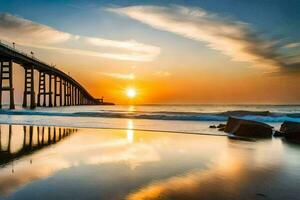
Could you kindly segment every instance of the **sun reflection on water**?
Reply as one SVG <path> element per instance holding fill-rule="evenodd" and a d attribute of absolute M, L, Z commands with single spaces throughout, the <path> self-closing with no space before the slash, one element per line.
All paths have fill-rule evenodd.
<path fill-rule="evenodd" d="M 129 143 L 133 143 L 134 141 L 134 132 L 133 128 L 134 128 L 133 122 L 132 120 L 128 120 L 127 127 L 127 139 Z"/>
<path fill-rule="evenodd" d="M 136 111 L 135 106 L 134 105 L 130 105 L 128 108 L 129 113 L 130 112 L 132 112 Z"/>

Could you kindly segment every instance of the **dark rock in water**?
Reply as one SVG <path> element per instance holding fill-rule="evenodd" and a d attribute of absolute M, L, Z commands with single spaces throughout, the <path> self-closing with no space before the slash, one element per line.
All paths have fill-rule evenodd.
<path fill-rule="evenodd" d="M 217 128 L 217 126 L 215 125 L 210 125 L 209 128 Z"/>
<path fill-rule="evenodd" d="M 273 132 L 272 130 L 272 126 L 271 126 L 267 124 L 255 121 L 249 120 L 240 119 L 231 117 L 229 117 L 224 131 L 227 133 L 230 133 L 238 136 L 247 137 L 256 137 L 260 138 L 271 137 Z"/>
<path fill-rule="evenodd" d="M 225 128 L 226 127 L 222 127 L 217 129 L 219 130 L 217 131 L 221 131 L 224 132 Z"/>
<path fill-rule="evenodd" d="M 264 125 L 252 123 L 241 123 L 237 129 L 237 130 L 232 133 L 238 136 L 249 137 L 258 137 L 262 138 L 271 137 L 272 135 L 272 127 L 268 127 Z"/>
<path fill-rule="evenodd" d="M 300 143 L 300 123 L 296 122 L 286 121 L 281 125 L 280 131 L 284 133 L 286 139 L 295 142 Z"/>
<path fill-rule="evenodd" d="M 231 117 L 229 117 L 226 125 L 225 128 L 224 132 L 229 133 L 233 133 L 242 120 L 240 119 L 235 118 Z"/>
<path fill-rule="evenodd" d="M 224 131 L 226 126 L 226 124 L 220 124 L 217 126 L 218 130 L 219 131 Z"/>
<path fill-rule="evenodd" d="M 284 137 L 285 135 L 286 134 L 280 131 L 277 131 L 277 130 L 273 133 L 273 137 Z"/>
<path fill-rule="evenodd" d="M 225 128 L 226 124 L 220 124 L 216 127 L 219 128 Z"/>
<path fill-rule="evenodd" d="M 280 128 L 280 131 L 286 133 L 296 132 L 300 133 L 300 123 L 296 122 L 286 121 L 284 121 Z"/>

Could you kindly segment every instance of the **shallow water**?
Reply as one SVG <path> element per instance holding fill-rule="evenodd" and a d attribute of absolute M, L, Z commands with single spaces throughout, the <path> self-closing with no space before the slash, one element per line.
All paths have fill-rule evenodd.
<path fill-rule="evenodd" d="M 126 130 L 59 128 L 49 127 L 24 126 L 16 125 L 1 125 L 1 157 L 0 180 L 0 195 L 1 199 L 120 199 L 173 199 L 295 199 L 299 199 L 300 171 L 300 146 L 288 143 L 280 139 L 261 140 L 254 142 L 250 142 L 231 140 L 224 136 L 213 136 L 155 132 L 133 130 L 135 124 L 130 124 Z M 24 131 L 27 133 L 24 141 Z"/>

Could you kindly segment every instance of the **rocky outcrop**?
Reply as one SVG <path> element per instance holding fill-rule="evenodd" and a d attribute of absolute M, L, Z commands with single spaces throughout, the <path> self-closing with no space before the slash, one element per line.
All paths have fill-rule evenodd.
<path fill-rule="evenodd" d="M 219 128 L 225 128 L 226 126 L 226 124 L 220 124 L 216 127 Z"/>
<path fill-rule="evenodd" d="M 226 124 L 218 124 L 220 125 L 215 126 L 217 125 L 210 125 L 209 128 L 216 129 L 217 127 L 218 131 L 224 131 L 226 126 Z"/>
<path fill-rule="evenodd" d="M 224 131 L 226 126 L 226 124 L 220 124 L 217 126 L 218 130 L 219 131 Z"/>
<path fill-rule="evenodd" d="M 284 132 L 285 137 L 287 140 L 295 142 L 300 143 L 300 123 L 297 122 L 285 121 L 281 126 L 280 130 L 283 134 Z"/>
<path fill-rule="evenodd" d="M 240 119 L 231 117 L 229 117 L 226 126 L 224 130 L 226 133 L 230 133 L 241 137 L 249 137 L 262 138 L 271 137 L 273 132 L 273 127 L 267 124 L 255 121 L 249 120 Z"/>
<path fill-rule="evenodd" d="M 284 133 L 280 131 L 276 130 L 273 134 L 273 137 L 285 137 L 285 133 Z"/>

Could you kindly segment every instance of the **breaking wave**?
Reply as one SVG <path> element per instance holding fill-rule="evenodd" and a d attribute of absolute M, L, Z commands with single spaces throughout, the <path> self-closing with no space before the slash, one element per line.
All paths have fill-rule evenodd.
<path fill-rule="evenodd" d="M 132 112 L 122 111 L 106 110 L 82 112 L 57 112 L 22 110 L 1 110 L 0 114 L 11 115 L 24 115 L 57 116 L 76 117 L 115 118 L 141 119 L 162 120 L 169 120 L 192 121 L 226 121 L 229 116 L 239 117 L 240 118 L 270 123 L 275 122 L 291 121 L 300 122 L 300 113 L 284 113 L 264 111 L 249 111 L 241 110 L 222 112 L 209 113 L 193 112 L 146 112 L 136 111 Z"/>

